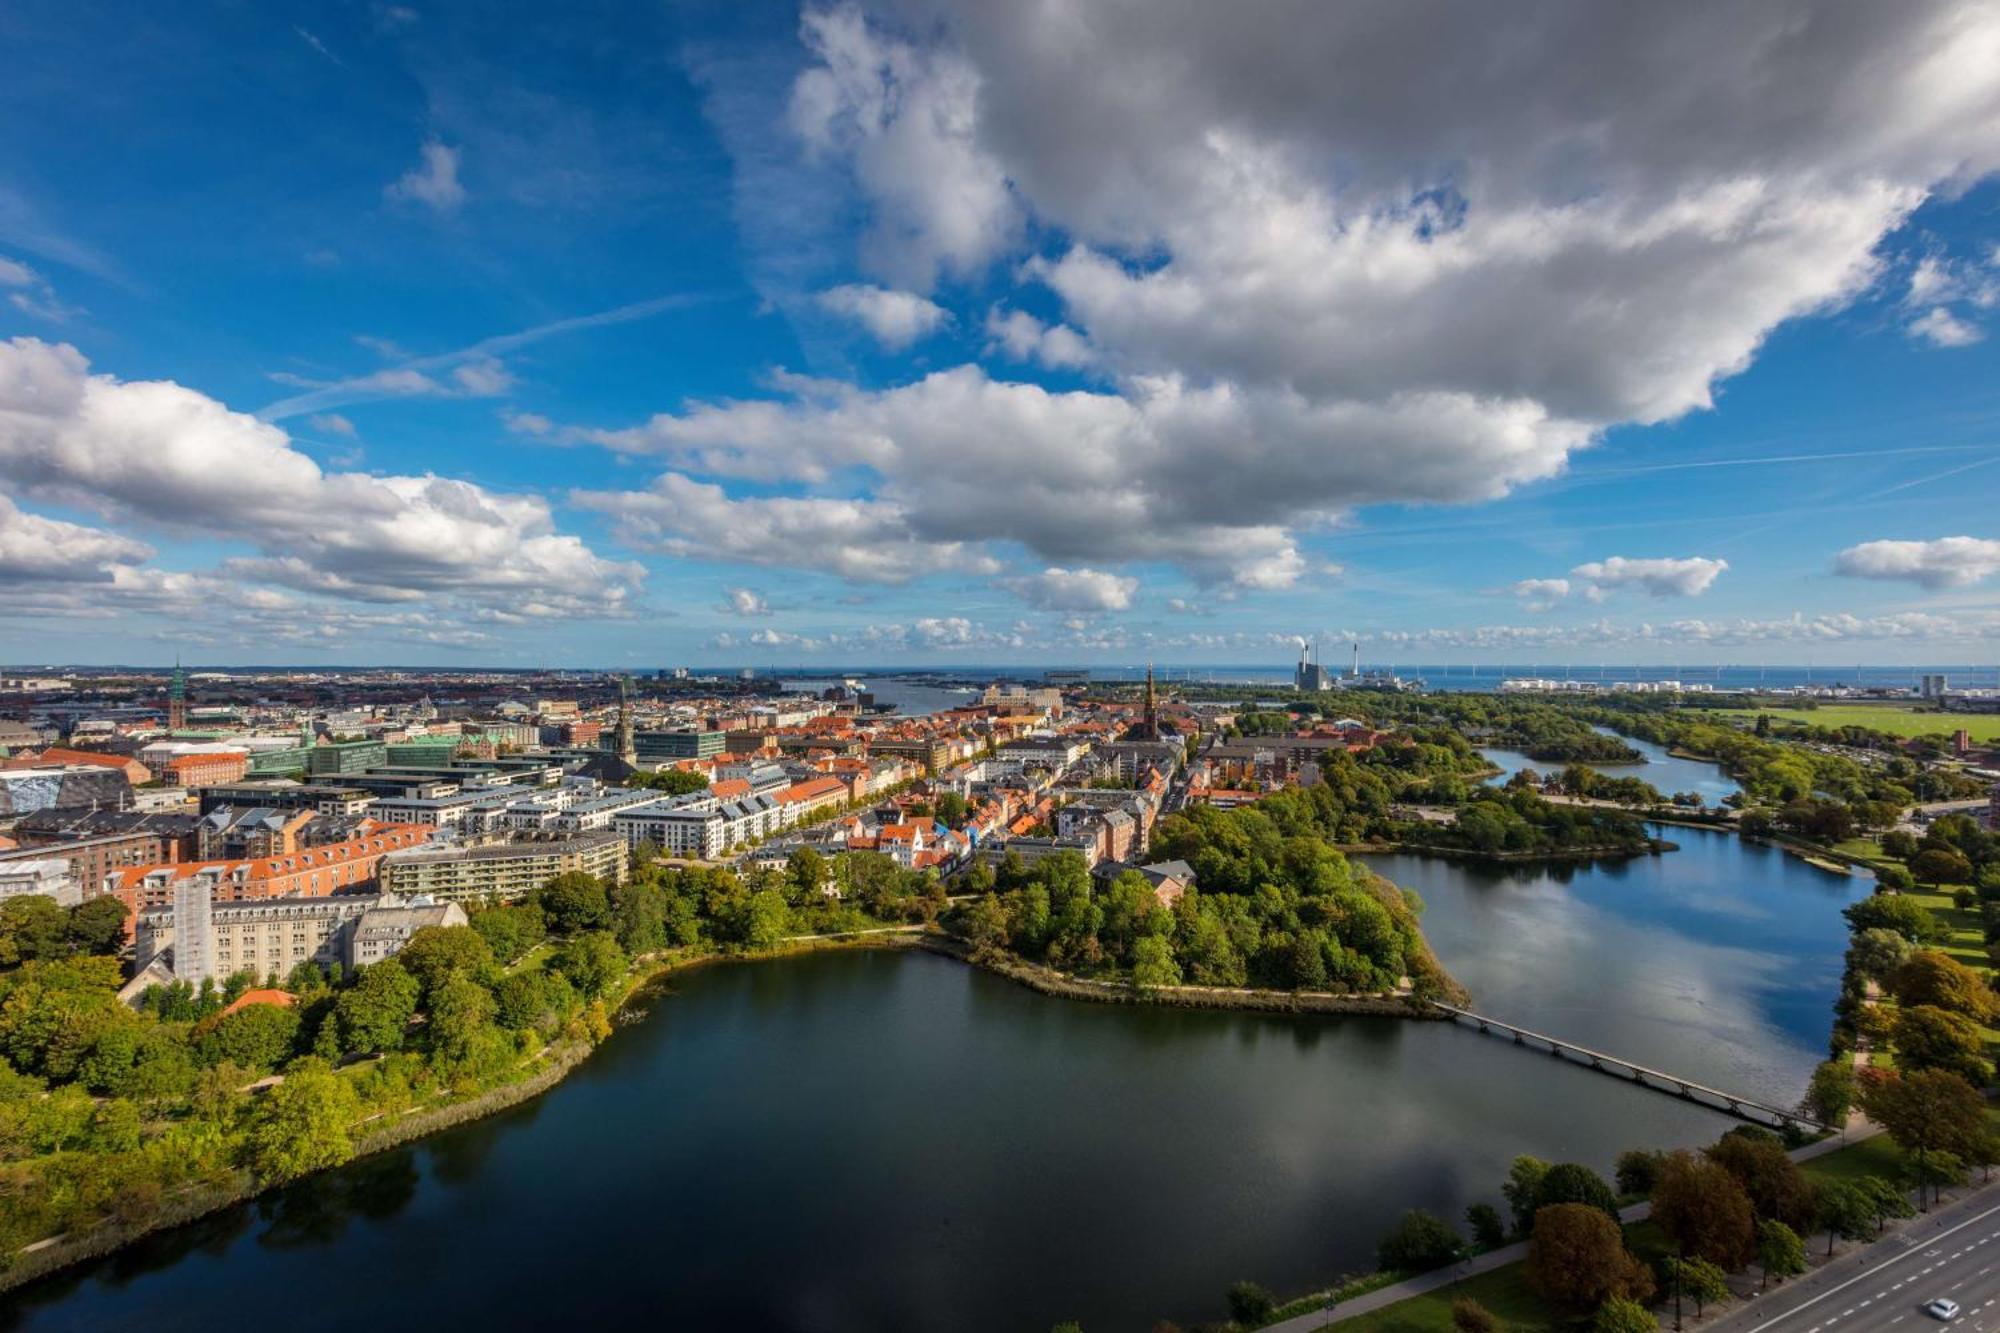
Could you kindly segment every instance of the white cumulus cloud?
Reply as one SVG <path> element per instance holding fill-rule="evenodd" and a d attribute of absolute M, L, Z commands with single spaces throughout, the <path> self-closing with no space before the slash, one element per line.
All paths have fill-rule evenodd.
<path fill-rule="evenodd" d="M 1932 589 L 1972 585 L 2000 570 L 2000 541 L 1961 536 L 1924 541 L 1881 540 L 1864 543 L 1843 550 L 1836 558 L 1835 572 L 1852 577 L 1913 582 Z"/>
<path fill-rule="evenodd" d="M 913 293 L 865 284 L 848 284 L 829 289 L 819 294 L 818 303 L 822 308 L 860 323 L 888 350 L 900 350 L 939 329 L 951 319 L 949 312 L 931 300 Z"/>

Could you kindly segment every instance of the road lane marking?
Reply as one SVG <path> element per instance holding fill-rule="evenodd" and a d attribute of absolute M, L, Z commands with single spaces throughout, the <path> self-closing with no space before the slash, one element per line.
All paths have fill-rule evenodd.
<path fill-rule="evenodd" d="M 1876 1278 L 1881 1268 L 1904 1261 L 1911 1257 L 1912 1251 L 1891 1257 L 1878 1266 L 1875 1273 L 1864 1271 L 1816 1296 L 1809 1298 L 1791 1310 L 1773 1317 L 1748 1329 L 1743 1333 L 1760 1333 L 1866 1278 Z M 1941 1240 L 1978 1223 L 1985 1221 L 2000 1213 L 2000 1205 L 1995 1205 L 1958 1224 L 1934 1240 Z M 1910 1238 L 1905 1244 L 1916 1245 L 1916 1238 Z"/>

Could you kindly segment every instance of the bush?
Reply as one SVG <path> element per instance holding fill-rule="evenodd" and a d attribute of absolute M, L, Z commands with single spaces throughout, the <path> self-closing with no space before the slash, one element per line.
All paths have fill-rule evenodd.
<path fill-rule="evenodd" d="M 1454 1301 L 1451 1308 L 1452 1324 L 1457 1333 L 1499 1333 L 1501 1325 L 1497 1317 L 1476 1300 L 1468 1297 L 1463 1297 Z"/>
<path fill-rule="evenodd" d="M 1227 1302 L 1232 1320 L 1249 1327 L 1268 1321 L 1275 1309 L 1276 1303 L 1270 1292 L 1257 1283 L 1245 1280 L 1235 1283 L 1228 1289 Z"/>

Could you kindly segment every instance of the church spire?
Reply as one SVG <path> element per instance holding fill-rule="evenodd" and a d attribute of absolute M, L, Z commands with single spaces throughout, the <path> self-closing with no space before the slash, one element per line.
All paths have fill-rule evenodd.
<path fill-rule="evenodd" d="M 170 733 L 180 732 L 186 726 L 185 675 L 177 654 L 168 692 L 167 726 Z"/>

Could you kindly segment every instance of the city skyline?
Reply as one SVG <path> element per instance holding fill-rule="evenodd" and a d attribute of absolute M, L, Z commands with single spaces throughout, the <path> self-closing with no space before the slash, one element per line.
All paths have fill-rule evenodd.
<path fill-rule="evenodd" d="M 1486 32 L 1407 8 L 1380 14 L 1279 6 L 1224 22 L 1202 6 L 1047 12 L 909 0 L 900 3 L 462 11 L 378 4 L 299 17 L 252 11 L 179 22 L 24 4 L 0 24 L 11 135 L 0 152 L 0 654 L 21 662 L 612 667 L 771 665 L 1287 664 L 1307 636 L 1375 662 L 1953 665 L 2000 658 L 2000 539 L 1991 521 L 2000 457 L 2000 184 L 2000 15 L 1966 2 L 1852 12 L 1788 3 L 1743 12 L 1542 10 L 1502 55 Z"/>

